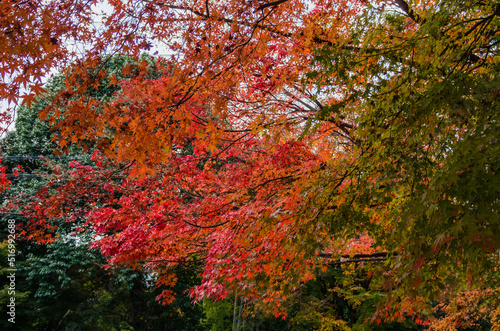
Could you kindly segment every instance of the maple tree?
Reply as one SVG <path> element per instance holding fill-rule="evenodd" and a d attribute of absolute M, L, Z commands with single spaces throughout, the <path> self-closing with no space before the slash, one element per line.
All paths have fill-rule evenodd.
<path fill-rule="evenodd" d="M 498 287 L 498 261 L 496 257 L 499 247 L 498 182 L 498 48 L 500 7 L 493 1 L 326 1 L 279 0 L 242 2 L 182 1 L 109 1 L 110 12 L 98 30 L 92 30 L 92 6 L 99 2 L 70 3 L 55 13 L 45 10 L 60 4 L 56 1 L 41 2 L 35 11 L 33 1 L 4 4 L 2 20 L 14 14 L 20 28 L 41 20 L 44 27 L 30 44 L 14 28 L 3 54 L 17 55 L 4 61 L 5 73 L 16 76 L 2 86 L 5 98 L 19 98 L 18 87 L 33 82 L 34 93 L 43 91 L 35 84 L 41 73 L 60 58 L 73 60 L 65 72 L 65 85 L 40 114 L 60 131 L 59 146 L 95 143 L 100 152 L 95 154 L 98 169 L 75 163 L 63 174 L 74 179 L 39 193 L 41 207 L 29 211 L 34 219 L 81 213 L 101 236 L 93 243 L 109 256 L 109 262 L 144 268 L 158 275 L 158 285 L 172 286 L 176 281 L 168 268 L 195 258 L 204 262 L 203 282 L 190 292 L 196 300 L 206 297 L 222 298 L 233 292 L 266 303 L 279 315 L 281 305 L 300 283 L 315 278 L 314 268 L 325 267 L 324 255 L 335 259 L 345 255 L 384 253 L 388 269 L 377 273 L 383 288 L 392 292 L 387 301 L 394 310 L 387 319 L 412 315 L 418 307 L 433 299 L 453 300 L 456 293 L 480 288 L 490 306 L 498 305 L 491 293 Z M 153 39 L 165 43 L 172 55 L 152 64 L 144 60 L 125 67 L 121 73 L 130 79 L 121 80 L 103 68 L 114 52 L 127 52 L 136 60 L 141 50 L 150 48 Z M 63 37 L 88 45 L 85 57 L 63 56 Z M 121 87 L 113 100 L 100 100 L 87 91 L 98 88 L 104 82 Z M 38 71 L 21 72 L 17 53 Z M 130 176 L 119 183 L 108 180 L 117 171 Z M 160 298 L 167 303 L 173 299 L 166 290 Z M 52 19 L 60 19 L 63 24 L 55 26 Z M 32 231 L 34 238 L 44 231 Z M 74 209 L 75 198 L 81 208 Z M 152 66 L 158 75 L 151 77 Z"/>
<path fill-rule="evenodd" d="M 98 250 L 89 250 L 88 245 L 94 235 L 92 231 L 78 232 L 77 227 L 85 228 L 85 221 L 72 213 L 50 221 L 50 236 L 39 236 L 37 241 L 17 240 L 16 245 L 16 301 L 18 305 L 17 314 L 23 318 L 15 324 L 21 329 L 42 329 L 65 328 L 105 329 L 115 327 L 153 330 L 166 327 L 176 329 L 186 328 L 191 330 L 200 329 L 202 314 L 200 305 L 191 305 L 191 299 L 184 292 L 188 284 L 195 284 L 198 277 L 189 270 L 176 270 L 180 283 L 173 289 L 177 299 L 173 305 L 166 307 L 155 302 L 155 297 L 161 293 L 161 288 L 154 288 L 149 284 L 150 275 L 120 267 L 110 270 L 103 268 L 106 260 Z M 67 155 L 53 155 L 58 145 L 50 140 L 52 136 L 57 136 L 57 131 L 51 131 L 49 125 L 38 118 L 38 112 L 48 104 L 42 99 L 30 106 L 22 105 L 17 111 L 15 131 L 9 131 L 6 137 L 0 140 L 1 157 L 6 179 L 9 183 L 8 189 L 1 194 L 0 225 L 6 228 L 14 218 L 18 225 L 26 221 L 17 211 L 24 210 L 35 201 L 37 192 L 53 180 L 59 169 L 66 168 L 71 161 L 94 166 L 90 153 L 84 153 L 81 149 L 71 146 Z M 6 266 L 0 270 L 3 279 L 0 283 L 0 302 L 7 304 L 10 300 L 8 277 L 10 269 Z M 119 70 L 130 59 L 125 56 L 117 56 L 105 64 L 110 71 Z M 51 79 L 44 87 L 49 93 L 54 94 L 61 88 L 62 77 L 58 75 Z M 96 97 L 105 98 L 112 97 L 114 87 L 103 87 L 97 91 L 92 91 Z M 0 244 L 2 260 L 7 261 L 7 239 Z M 11 324 L 6 320 L 2 320 L 0 328 L 9 329 Z M 17 239 L 23 230 L 29 230 L 21 225 Z M 58 177 L 63 181 L 68 179 Z"/>

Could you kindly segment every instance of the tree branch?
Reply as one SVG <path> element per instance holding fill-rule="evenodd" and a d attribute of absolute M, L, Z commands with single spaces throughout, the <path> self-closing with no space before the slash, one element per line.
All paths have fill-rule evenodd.
<path fill-rule="evenodd" d="M 327 264 L 332 265 L 337 265 L 349 263 L 370 262 L 384 261 L 387 260 L 389 253 L 385 252 L 379 252 L 371 254 L 357 254 L 353 256 L 347 255 L 342 255 L 339 260 L 334 261 L 330 262 L 327 262 Z M 332 258 L 332 254 L 324 253 L 320 253 L 318 256 L 325 259 L 329 259 Z M 397 253 L 393 253 L 393 257 L 397 255 Z"/>
<path fill-rule="evenodd" d="M 394 1 L 401 10 L 410 18 L 415 22 L 417 23 L 421 23 L 423 21 L 422 20 L 419 15 L 418 15 L 411 9 L 406 1 L 402 0 L 394 0 Z"/>
<path fill-rule="evenodd" d="M 274 6 L 278 6 L 280 4 L 289 1 L 287 0 L 278 0 L 273 2 L 264 4 L 258 7 L 255 11 L 263 10 L 264 9 L 268 7 Z"/>

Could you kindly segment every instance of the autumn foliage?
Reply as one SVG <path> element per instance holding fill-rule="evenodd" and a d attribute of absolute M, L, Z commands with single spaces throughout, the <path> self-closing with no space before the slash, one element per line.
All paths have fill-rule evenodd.
<path fill-rule="evenodd" d="M 153 272 L 159 286 L 174 286 L 176 278 L 169 270 L 191 260 L 203 264 L 202 283 L 189 291 L 196 301 L 207 297 L 219 299 L 236 293 L 281 315 L 281 305 L 303 283 L 314 278 L 317 270 L 350 257 L 379 253 L 384 258 L 365 262 L 380 289 L 388 294 L 377 311 L 377 318 L 393 319 L 411 317 L 428 325 L 429 301 L 451 302 L 463 300 L 464 293 L 472 293 L 493 308 L 498 286 L 498 252 L 500 243 L 498 158 L 499 82 L 498 49 L 500 6 L 490 0 L 467 3 L 456 1 L 320 1 L 280 0 L 276 1 L 108 1 L 101 25 L 92 25 L 100 1 L 14 1 L 1 3 L 2 79 L 0 95 L 10 101 L 34 102 L 34 95 L 48 99 L 40 83 L 50 68 L 63 64 L 64 85 L 40 114 L 59 134 L 54 139 L 63 149 L 75 144 L 94 151 L 95 167 L 72 162 L 69 169 L 53 169 L 51 182 L 28 203 L 23 215 L 29 220 L 23 231 L 30 240 L 51 240 L 51 219 L 86 220 L 80 231 L 95 231 L 94 243 L 109 259 L 109 265 L 121 264 Z M 131 61 L 121 69 L 120 78 L 103 68 L 115 53 L 129 54 Z M 139 54 L 161 41 L 168 53 L 149 62 Z M 109 85 L 118 88 L 111 98 L 98 98 L 95 92 Z M 449 313 L 445 325 L 466 325 L 455 313 Z M 83 57 L 68 48 L 76 43 L 85 46 Z M 174 300 L 167 288 L 160 299 L 165 302 Z M 427 309 L 427 317 L 417 317 L 416 312 Z M 494 310 L 484 308 L 483 316 Z"/>

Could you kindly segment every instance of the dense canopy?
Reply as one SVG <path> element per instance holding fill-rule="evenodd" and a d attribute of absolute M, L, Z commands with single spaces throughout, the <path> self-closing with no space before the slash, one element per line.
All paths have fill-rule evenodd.
<path fill-rule="evenodd" d="M 170 269 L 193 260 L 203 264 L 202 284 L 189 290 L 194 299 L 223 298 L 235 292 L 282 315 L 281 304 L 305 282 L 314 278 L 317 270 L 353 257 L 386 294 L 378 316 L 403 317 L 430 302 L 461 300 L 466 295 L 482 298 L 491 308 L 498 304 L 500 231 L 499 208 L 500 185 L 499 170 L 500 63 L 498 53 L 500 37 L 500 5 L 494 1 L 345 1 L 341 0 L 215 1 L 113 1 L 13 1 L 0 3 L 1 96 L 12 102 L 20 100 L 30 106 L 36 97 L 49 105 L 39 113 L 59 133 L 52 138 L 63 150 L 75 144 L 92 151 L 95 167 L 72 162 L 69 169 L 54 169 L 54 180 L 38 192 L 22 214 L 31 221 L 22 226 L 27 239 L 51 240 L 52 219 L 86 219 L 84 230 L 97 234 L 92 245 L 100 248 L 111 266 L 121 264 L 146 270 L 157 276 L 159 286 L 174 286 L 176 278 Z M 51 68 L 63 67 L 62 88 L 55 93 L 45 93 L 42 83 Z M 119 53 L 130 57 L 126 65 L 114 71 L 106 65 Z M 139 55 L 159 43 L 166 52 L 153 59 Z M 166 289 L 160 299 L 169 303 L 173 298 Z M 454 323 L 464 317 L 458 313 L 447 322 Z M 109 89 L 109 96 L 102 99 L 102 89 Z M 3 110 L 4 122 L 13 111 Z M 72 52 L 75 43 L 85 51 Z"/>

